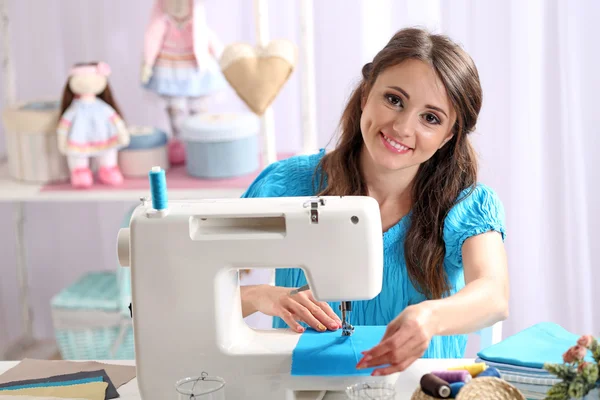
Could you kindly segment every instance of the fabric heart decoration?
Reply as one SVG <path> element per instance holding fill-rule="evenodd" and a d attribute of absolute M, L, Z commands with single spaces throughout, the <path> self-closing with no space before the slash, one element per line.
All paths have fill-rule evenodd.
<path fill-rule="evenodd" d="M 256 47 L 242 43 L 237 43 L 229 45 L 225 48 L 220 59 L 220 67 L 226 79 L 237 94 L 256 115 L 262 115 L 272 103 L 285 83 L 286 83 L 295 67 L 297 58 L 297 48 L 293 43 L 287 40 L 273 40 L 265 47 Z"/>

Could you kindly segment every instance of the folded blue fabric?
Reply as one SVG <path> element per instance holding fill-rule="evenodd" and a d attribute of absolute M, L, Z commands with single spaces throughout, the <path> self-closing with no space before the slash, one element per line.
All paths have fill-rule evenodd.
<path fill-rule="evenodd" d="M 498 343 L 480 351 L 477 356 L 485 361 L 499 363 L 516 366 L 541 369 L 545 363 L 563 363 L 562 355 L 571 347 L 575 345 L 580 336 L 572 333 L 566 330 L 557 324 L 549 322 L 543 322 L 534 325 L 516 334 L 509 337 Z M 591 352 L 587 352 L 586 361 L 593 361 Z"/>
<path fill-rule="evenodd" d="M 0 387 L 0 391 L 6 391 L 22 389 L 30 388 L 43 387 L 68 386 L 93 382 L 103 382 L 103 376 L 95 376 L 97 377 L 92 377 L 74 380 L 65 381 L 47 382 L 34 383 L 11 386 Z"/>
<path fill-rule="evenodd" d="M 292 356 L 291 374 L 298 376 L 337 376 L 370 375 L 375 368 L 363 369 L 357 369 L 356 365 L 362 357 L 361 352 L 369 350 L 379 344 L 386 330 L 386 326 L 356 326 L 352 336 L 342 336 L 341 330 L 321 332 L 308 328 L 301 336 Z"/>

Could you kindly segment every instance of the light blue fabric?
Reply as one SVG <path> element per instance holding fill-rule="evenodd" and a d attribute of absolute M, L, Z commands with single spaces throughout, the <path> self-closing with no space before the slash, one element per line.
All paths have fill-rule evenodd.
<path fill-rule="evenodd" d="M 60 381 L 52 382 L 46 382 L 29 384 L 13 386 L 1 387 L 0 391 L 7 391 L 23 389 L 31 388 L 46 387 L 68 386 L 96 382 L 103 382 L 103 376 L 93 377 L 80 379 L 76 380 Z"/>
<path fill-rule="evenodd" d="M 426 297 L 415 289 L 409 278 L 406 268 L 403 245 L 410 218 L 409 214 L 383 234 L 384 242 L 384 268 L 383 287 L 381 293 L 373 300 L 353 302 L 353 308 L 349 320 L 354 325 L 384 326 L 388 324 L 408 306 L 424 301 Z M 464 287 L 464 278 L 461 251 L 461 247 L 466 239 L 474 235 L 492 230 L 500 232 L 504 240 L 505 229 L 503 205 L 493 190 L 482 184 L 478 184 L 476 189 L 467 197 L 461 196 L 463 200 L 452 208 L 445 220 L 444 239 L 446 246 L 445 266 L 453 294 Z M 247 197 L 311 196 L 316 194 L 318 178 L 313 181 L 313 175 L 320 160 L 326 151 L 322 150 L 317 154 L 296 156 L 270 164 L 259 175 L 242 196 Z M 424 354 L 424 358 L 463 358 L 467 341 L 467 335 L 453 335 L 451 336 L 435 336 Z M 304 273 L 300 269 L 289 268 L 276 270 L 276 286 L 299 287 L 307 283 Z M 287 327 L 284 321 L 276 316 L 272 325 L 277 328 Z M 335 312 L 340 316 L 339 303 L 330 303 Z"/>
<path fill-rule="evenodd" d="M 357 326 L 352 336 L 341 336 L 341 330 L 335 331 L 318 332 L 312 329 L 307 329 L 301 336 L 299 341 L 292 354 L 291 375 L 331 376 L 370 375 L 375 368 L 357 369 L 356 366 L 362 357 L 361 352 L 369 350 L 380 342 L 385 333 L 386 326 Z"/>
<path fill-rule="evenodd" d="M 513 366 L 542 369 L 545 362 L 563 364 L 562 356 L 570 347 L 575 346 L 580 336 L 572 333 L 566 330 L 557 324 L 549 322 L 543 322 L 534 325 L 495 344 L 479 352 L 478 357 L 485 361 L 506 364 Z M 585 360 L 593 362 L 592 354 L 589 350 Z"/>

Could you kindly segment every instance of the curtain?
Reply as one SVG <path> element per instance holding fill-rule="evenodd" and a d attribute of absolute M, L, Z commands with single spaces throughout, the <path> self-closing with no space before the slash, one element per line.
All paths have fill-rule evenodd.
<path fill-rule="evenodd" d="M 331 145 L 344 103 L 360 76 L 360 70 L 399 28 L 418 25 L 447 34 L 464 46 L 478 66 L 484 92 L 483 108 L 473 141 L 480 157 L 480 180 L 495 189 L 505 205 L 508 234 L 506 242 L 511 280 L 511 314 L 503 326 L 504 337 L 540 321 L 553 321 L 574 332 L 600 334 L 599 294 L 595 290 L 600 277 L 596 253 L 600 239 L 599 185 L 600 163 L 596 154 L 600 144 L 600 113 L 597 109 L 600 86 L 600 60 L 597 27 L 600 15 L 600 2 L 593 0 L 476 1 L 472 0 L 337 0 L 314 3 L 317 126 L 320 146 Z M 59 96 L 72 62 L 102 59 L 110 64 L 114 72 L 109 81 L 128 122 L 168 128 L 163 102 L 138 86 L 144 30 L 151 9 L 151 1 L 18 0 L 9 4 L 18 101 Z M 98 203 L 54 204 L 39 203 L 27 205 L 26 241 L 36 335 L 52 337 L 49 298 L 86 271 L 117 268 L 114 241 L 124 211 L 136 202 L 104 204 L 100 198 Z M 0 252 L 3 256 L 0 307 L 0 334 L 0 347 L 18 335 L 18 299 L 13 280 L 15 263 L 11 205 L 0 206 Z M 251 0 L 206 0 L 208 22 L 225 43 L 256 40 Z M 278 151 L 301 151 L 300 77 L 303 71 L 299 66 L 273 104 Z M 271 38 L 287 38 L 299 43 L 298 0 L 269 0 Z M 211 104 L 213 110 L 244 110 L 244 106 L 231 90 Z M 268 326 L 268 320 L 258 316 L 249 323 Z M 254 281 L 261 281 L 265 275 L 254 275 Z"/>

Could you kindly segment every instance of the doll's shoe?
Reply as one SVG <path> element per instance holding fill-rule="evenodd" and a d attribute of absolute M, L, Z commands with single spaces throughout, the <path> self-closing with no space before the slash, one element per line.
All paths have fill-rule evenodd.
<path fill-rule="evenodd" d="M 123 177 L 118 167 L 114 166 L 115 167 L 100 167 L 98 173 L 98 178 L 102 183 L 110 185 L 119 185 L 123 183 Z"/>
<path fill-rule="evenodd" d="M 185 163 L 185 148 L 182 142 L 178 140 L 174 139 L 169 142 L 168 149 L 169 162 L 173 165 L 177 165 Z"/>
<path fill-rule="evenodd" d="M 71 184 L 74 188 L 88 188 L 92 186 L 93 182 L 93 178 L 91 170 L 87 168 L 79 168 L 72 171 L 70 176 Z"/>

